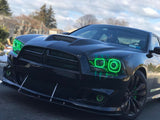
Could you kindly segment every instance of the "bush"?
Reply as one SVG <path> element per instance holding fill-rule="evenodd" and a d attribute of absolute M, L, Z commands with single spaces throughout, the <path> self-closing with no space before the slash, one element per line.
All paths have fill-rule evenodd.
<path fill-rule="evenodd" d="M 0 50 L 4 51 L 2 50 L 4 50 L 4 46 L 0 41 Z"/>
<path fill-rule="evenodd" d="M 2 44 L 6 44 L 7 43 L 7 39 L 9 35 L 9 34 L 6 28 L 0 26 L 0 41 Z"/>

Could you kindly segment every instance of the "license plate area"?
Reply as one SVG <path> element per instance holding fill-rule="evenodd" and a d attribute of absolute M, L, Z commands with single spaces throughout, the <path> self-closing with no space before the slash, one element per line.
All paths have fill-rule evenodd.
<path fill-rule="evenodd" d="M 79 88 L 80 83 L 82 83 L 77 79 L 79 78 L 77 74 L 69 73 L 70 72 L 65 72 L 58 70 L 53 69 L 45 67 L 35 66 L 31 65 L 30 68 L 26 69 L 26 71 L 17 71 L 17 73 L 18 83 L 22 86 L 30 90 L 44 94 L 50 96 L 52 95 L 55 88 L 56 86 L 55 96 L 61 97 L 63 96 L 66 98 L 73 95 L 73 93 L 77 91 L 76 89 Z M 59 85 L 56 87 L 57 83 Z M 25 79 L 26 77 L 27 77 L 26 81 Z M 25 80 L 25 82 L 23 81 Z"/>
<path fill-rule="evenodd" d="M 18 78 L 19 84 L 22 84 L 25 79 L 26 76 L 28 76 L 24 84 L 23 83 L 23 87 L 24 87 L 31 90 L 41 93 L 45 94 L 50 96 L 51 95 L 54 88 L 56 84 L 56 82 L 54 78 L 54 75 L 42 68 L 33 68 L 33 67 L 29 69 L 26 73 L 18 72 L 17 76 Z"/>

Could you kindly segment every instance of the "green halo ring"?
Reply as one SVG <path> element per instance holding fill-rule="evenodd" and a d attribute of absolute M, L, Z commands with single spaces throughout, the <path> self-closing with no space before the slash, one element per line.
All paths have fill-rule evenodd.
<path fill-rule="evenodd" d="M 119 69 L 117 68 L 119 67 L 117 62 L 116 61 L 112 61 L 110 64 L 110 68 L 113 70 Z M 115 67 L 113 67 L 113 64 L 115 64 Z"/>
<path fill-rule="evenodd" d="M 112 58 L 108 60 L 108 68 L 109 72 L 116 73 L 120 72 L 121 68 L 121 64 L 120 60 L 113 58 Z M 116 64 L 114 68 L 112 65 L 112 64 Z"/>
<path fill-rule="evenodd" d="M 104 100 L 104 96 L 102 95 L 98 95 L 97 94 L 96 99 L 98 102 L 102 102 Z"/>
<path fill-rule="evenodd" d="M 97 68 L 104 68 L 105 66 L 105 62 L 106 62 L 104 58 L 95 58 L 94 61 L 94 66 Z M 99 66 L 101 65 L 97 65 L 97 61 L 103 61 L 103 65 Z"/>

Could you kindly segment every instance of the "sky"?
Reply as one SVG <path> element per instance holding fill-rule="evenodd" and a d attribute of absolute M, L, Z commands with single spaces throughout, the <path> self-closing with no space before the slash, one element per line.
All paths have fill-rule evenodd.
<path fill-rule="evenodd" d="M 78 18 L 84 15 L 88 14 L 92 14 L 96 16 L 99 21 L 103 21 L 105 19 L 109 18 L 122 19 L 128 22 L 129 22 L 129 27 L 132 27 L 149 31 L 153 32 L 159 35 L 160 35 L 160 0 L 119 0 L 121 1 L 115 0 L 32 0 L 34 1 L 28 0 L 8 0 L 9 5 L 14 16 L 25 14 L 27 15 L 37 10 L 45 3 L 52 6 L 54 11 L 55 11 L 55 15 L 57 22 L 58 28 L 65 30 L 73 28 L 72 27 Z"/>

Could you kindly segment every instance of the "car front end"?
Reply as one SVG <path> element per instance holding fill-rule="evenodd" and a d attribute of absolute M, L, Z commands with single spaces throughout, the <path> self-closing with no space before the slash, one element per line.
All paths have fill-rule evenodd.
<path fill-rule="evenodd" d="M 13 45 L 13 51 L 10 52 L 8 56 L 7 66 L 4 68 L 3 75 L 3 84 L 13 87 L 18 90 L 18 92 L 43 100 L 54 103 L 86 111 L 106 115 L 121 115 L 122 113 L 121 109 L 124 101 L 124 95 L 126 91 L 130 77 L 126 74 L 125 67 L 123 61 L 120 57 L 108 56 L 104 56 L 101 54 L 86 54 L 82 52 L 78 52 L 74 53 L 69 50 L 68 51 L 60 49 L 53 49 L 52 47 L 34 46 L 29 44 L 25 45 L 23 42 L 16 39 Z"/>

